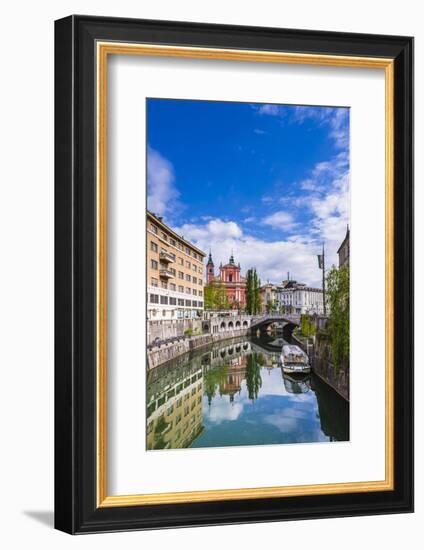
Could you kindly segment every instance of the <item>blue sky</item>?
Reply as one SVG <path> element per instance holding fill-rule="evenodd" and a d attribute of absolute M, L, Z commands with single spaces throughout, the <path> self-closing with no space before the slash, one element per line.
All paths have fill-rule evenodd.
<path fill-rule="evenodd" d="M 147 99 L 148 182 L 148 208 L 161 216 L 175 229 L 207 252 L 211 247 L 215 265 L 227 261 L 232 249 L 244 272 L 250 267 L 256 267 L 263 281 L 281 281 L 289 270 L 294 279 L 317 285 L 321 277 L 315 260 L 323 239 L 326 244 L 329 263 L 336 262 L 336 251 L 344 236 L 349 217 L 349 108 L 343 108 L 180 100 Z"/>

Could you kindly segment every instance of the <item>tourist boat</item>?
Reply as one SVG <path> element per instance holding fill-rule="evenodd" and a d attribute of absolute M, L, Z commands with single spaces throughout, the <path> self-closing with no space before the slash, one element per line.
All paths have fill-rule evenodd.
<path fill-rule="evenodd" d="M 297 373 L 301 374 L 308 373 L 311 371 L 307 354 L 301 350 L 299 346 L 288 344 L 282 346 L 282 351 L 280 357 L 280 362 L 284 373 L 290 374 Z"/>

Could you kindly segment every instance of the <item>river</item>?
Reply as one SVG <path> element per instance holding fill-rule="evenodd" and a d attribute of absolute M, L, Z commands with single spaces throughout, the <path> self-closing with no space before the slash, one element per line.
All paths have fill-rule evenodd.
<path fill-rule="evenodd" d="M 193 353 L 182 356 L 149 372 L 147 378 L 147 449 L 170 449 L 194 447 L 218 447 L 229 446 L 324 442 L 349 440 L 349 404 L 330 387 L 314 374 L 303 376 L 289 376 L 283 373 L 277 361 L 282 340 L 255 340 L 244 338 L 223 341 Z"/>

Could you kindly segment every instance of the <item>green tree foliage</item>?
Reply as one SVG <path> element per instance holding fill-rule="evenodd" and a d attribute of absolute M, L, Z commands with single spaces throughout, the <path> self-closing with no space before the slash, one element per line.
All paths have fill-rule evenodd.
<path fill-rule="evenodd" d="M 261 304 L 260 289 L 261 283 L 256 271 L 256 268 L 252 268 L 247 271 L 246 284 L 246 312 L 253 315 L 259 313 L 261 308 Z"/>
<path fill-rule="evenodd" d="M 277 302 L 273 299 L 271 299 L 266 305 L 266 309 L 267 313 L 272 313 L 277 311 Z"/>
<path fill-rule="evenodd" d="M 216 282 L 205 285 L 204 290 L 204 305 L 205 309 L 210 310 L 225 310 L 230 308 L 230 304 L 227 296 L 225 287 L 222 283 Z"/>
<path fill-rule="evenodd" d="M 305 314 L 304 313 L 301 317 L 301 332 L 304 337 L 309 337 L 314 335 L 316 331 L 316 328 L 310 316 Z"/>
<path fill-rule="evenodd" d="M 329 310 L 329 319 L 327 327 L 331 345 L 332 357 L 335 369 L 338 370 L 344 362 L 348 361 L 349 355 L 349 314 L 350 310 L 349 297 L 349 267 L 343 267 L 338 269 L 333 266 L 326 276 L 328 306 Z"/>

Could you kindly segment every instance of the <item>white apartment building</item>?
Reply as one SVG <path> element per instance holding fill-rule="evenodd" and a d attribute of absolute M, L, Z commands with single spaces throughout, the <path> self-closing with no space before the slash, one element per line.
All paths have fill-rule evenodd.
<path fill-rule="evenodd" d="M 301 314 L 324 314 L 323 299 L 323 293 L 321 289 L 309 287 L 305 284 L 290 281 L 285 284 L 277 286 L 275 295 L 279 310 L 283 312 Z"/>

